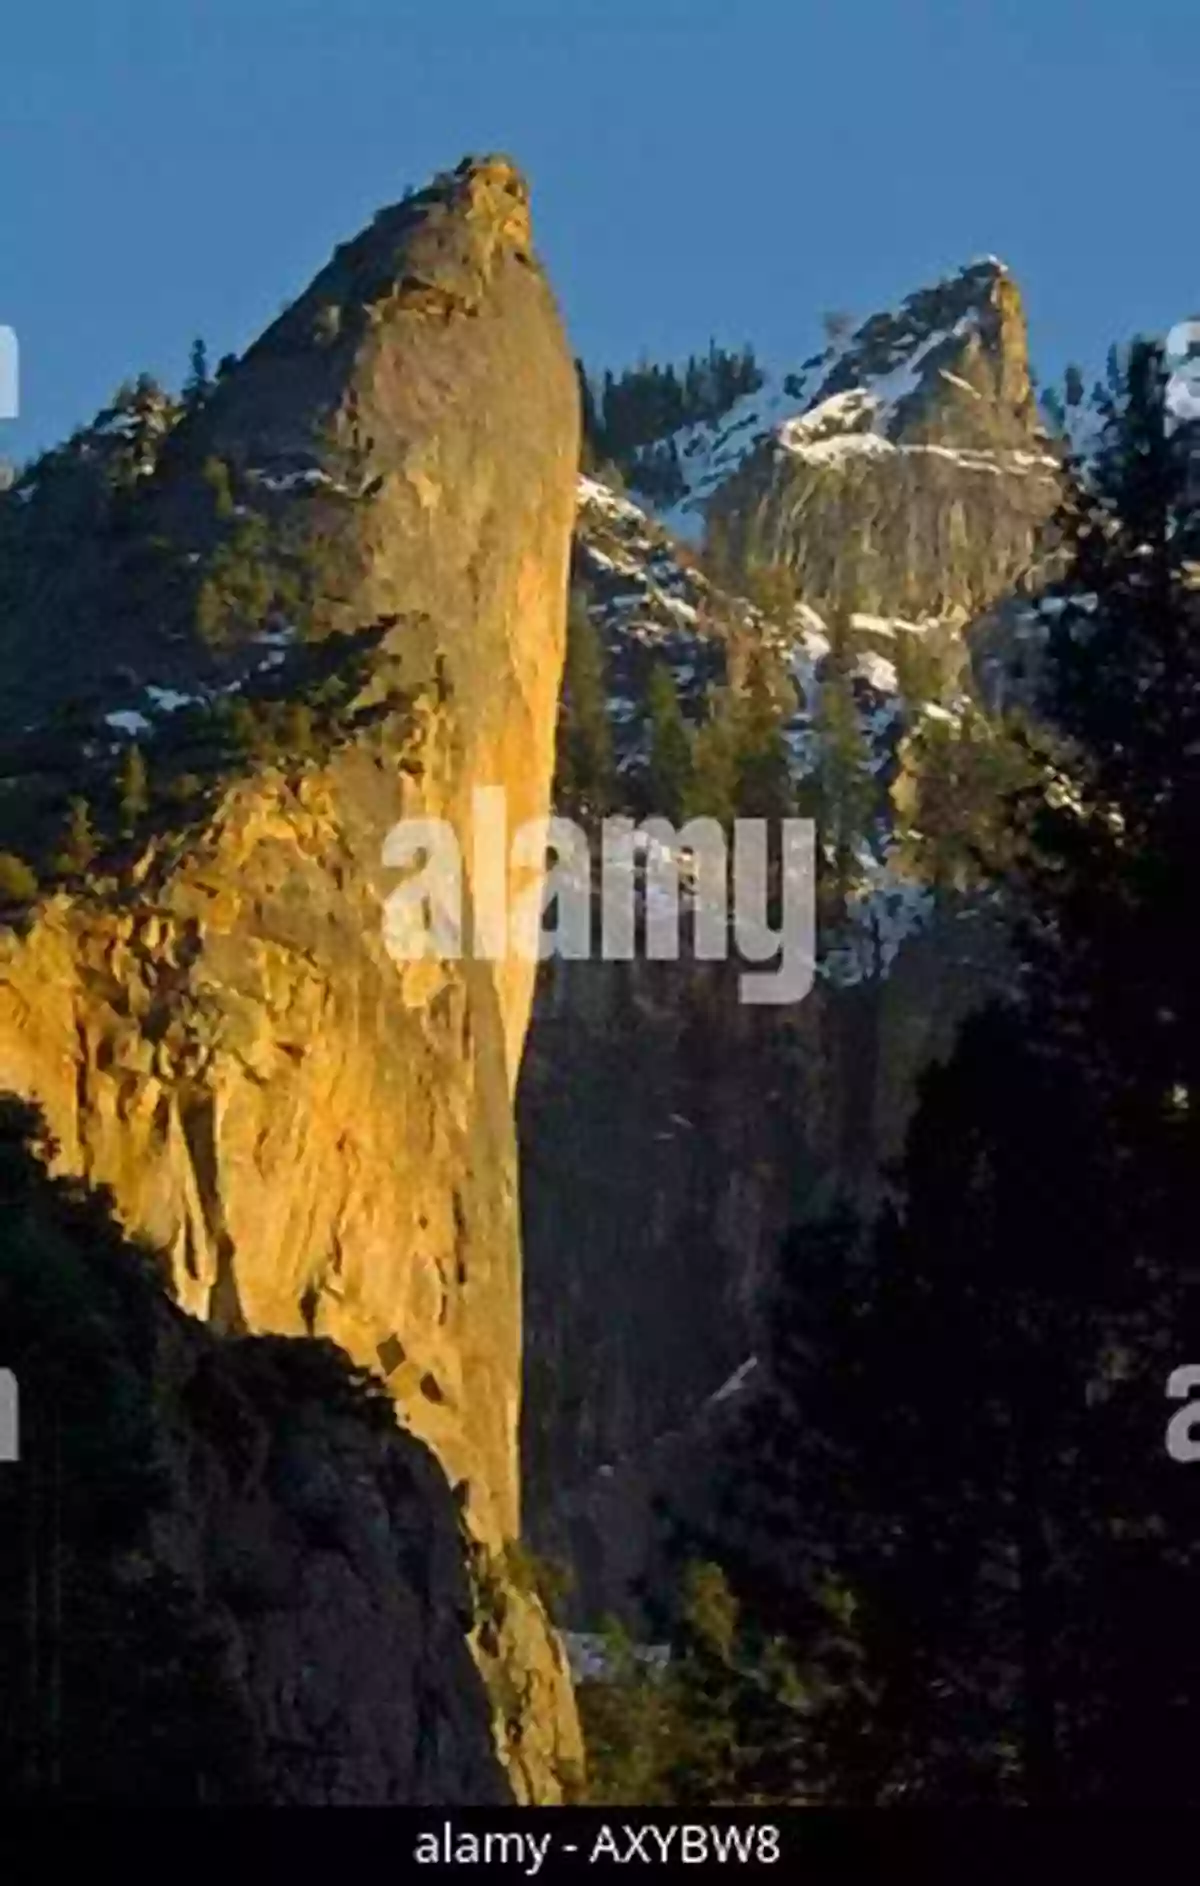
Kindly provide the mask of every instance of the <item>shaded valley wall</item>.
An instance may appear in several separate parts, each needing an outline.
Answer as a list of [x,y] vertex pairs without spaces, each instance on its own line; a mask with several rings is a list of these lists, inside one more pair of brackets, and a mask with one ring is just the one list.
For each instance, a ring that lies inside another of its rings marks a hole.
[[922,1066],[947,1052],[961,1017],[1004,972],[999,938],[947,914],[942,923],[905,945],[889,976],[840,991],[821,984],[795,1008],[742,1007],[731,965],[550,963],[543,970],[519,1095],[525,1229],[526,1354],[523,1429],[526,1525],[534,1545],[575,1572],[571,1623],[594,1629],[608,1611],[639,1622],[638,1581],[654,1589],[664,1575],[664,1532],[654,1507],[663,1498],[681,1514],[702,1517],[723,1417],[752,1386],[760,1320],[782,1230],[841,1190],[867,1202],[876,1194],[882,1165],[899,1152]]

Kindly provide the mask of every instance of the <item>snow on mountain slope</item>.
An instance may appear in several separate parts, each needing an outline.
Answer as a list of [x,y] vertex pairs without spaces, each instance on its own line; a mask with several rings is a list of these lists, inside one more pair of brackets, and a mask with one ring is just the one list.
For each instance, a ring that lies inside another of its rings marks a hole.
[[[592,477],[580,478],[574,573],[605,652],[609,712],[618,770],[626,776],[640,772],[647,760],[646,688],[651,665],[662,661],[673,675],[685,721],[695,728],[712,712],[714,690],[724,688],[748,648],[760,647],[772,662],[785,706],[782,728],[797,789],[819,785],[828,762],[822,716],[834,640],[830,624],[810,605],[799,601],[784,621],[770,619],[750,602],[718,587],[699,566],[689,546],[673,541],[661,523],[636,503]],[[856,612],[843,632],[848,638],[852,698],[864,771],[876,785],[881,810],[857,843],[845,925],[837,935],[823,938],[818,973],[843,985],[888,971],[904,938],[922,928],[932,915],[932,896],[907,867],[886,794],[903,734],[925,714],[956,724],[964,699],[950,670],[942,699],[904,693],[897,674],[896,643],[936,636],[939,624]]]
[[639,749],[639,718],[649,674],[655,661],[664,662],[672,674],[686,719],[699,720],[709,689],[722,683],[726,672],[726,644],[718,626],[737,607],[720,593],[685,550],[643,508],[594,478],[580,477],[574,578],[586,595],[589,611],[598,629],[607,667],[609,708],[619,768],[628,768]]
[[[687,495],[659,515],[591,478],[581,481],[575,569],[606,652],[615,749],[621,771],[636,776],[647,760],[646,682],[654,659],[664,660],[675,680],[685,719],[695,727],[709,714],[714,692],[744,674],[747,650],[761,649],[774,665],[785,740],[799,797],[809,803],[830,789],[828,690],[836,669],[849,679],[855,730],[840,729],[879,806],[854,848],[846,926],[822,951],[822,973],[843,983],[888,970],[902,939],[930,919],[933,897],[916,878],[890,796],[903,741],[924,719],[953,733],[980,687],[992,707],[1021,694],[1045,633],[1034,601],[1016,594],[1033,565],[1040,531],[1058,499],[1062,466],[1038,419],[1029,380],[1024,317],[1018,292],[1003,263],[988,255],[863,322],[805,362],[800,373],[775,377],[739,399],[719,421],[689,426],[670,442]],[[704,534],[721,570],[782,563],[793,571],[800,600],[768,615],[707,574],[693,545]]]
[[859,560],[852,606],[882,615],[970,617],[1002,595],[1028,562],[1038,530],[1057,500],[1062,461],[1039,423],[1029,380],[1024,316],[1018,291],[1003,263],[988,255],[869,318],[805,361],[799,373],[767,374],[760,388],[741,397],[719,420],[685,427],[666,442],[683,496],[657,513],[674,534],[697,544],[718,530],[736,561],[784,562],[796,570],[807,600],[823,612],[844,589],[848,560]]
[[687,488],[684,496],[660,512],[664,522],[678,535],[697,543],[703,538],[705,506],[713,495],[737,470],[757,444],[783,424],[796,409],[797,393],[787,391],[782,380],[767,377],[762,388],[739,399],[718,422],[699,422],[678,432],[673,439],[679,471]]

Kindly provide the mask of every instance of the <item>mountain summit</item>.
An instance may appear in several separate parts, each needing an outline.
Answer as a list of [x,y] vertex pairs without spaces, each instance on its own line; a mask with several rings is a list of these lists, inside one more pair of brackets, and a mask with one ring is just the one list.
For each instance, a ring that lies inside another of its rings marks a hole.
[[971,616],[987,607],[1030,567],[1038,532],[1057,499],[1059,466],[1039,426],[1029,380],[1025,323],[1019,291],[1003,264],[990,257],[910,296],[895,310],[873,315],[806,365],[817,382],[811,397],[790,417],[779,419],[710,496],[705,507],[707,530],[723,533],[735,560],[783,562],[798,572],[805,600],[822,613],[838,609],[922,617]]

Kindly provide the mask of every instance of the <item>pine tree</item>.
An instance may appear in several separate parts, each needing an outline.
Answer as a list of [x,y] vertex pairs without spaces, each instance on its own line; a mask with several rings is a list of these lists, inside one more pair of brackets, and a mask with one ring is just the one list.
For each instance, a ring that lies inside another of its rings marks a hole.
[[229,467],[224,460],[216,456],[211,456],[204,462],[201,475],[212,495],[213,513],[218,521],[225,522],[235,515],[235,507]]
[[650,813],[676,823],[680,822],[690,789],[692,764],[691,748],[675,681],[670,669],[662,660],[656,660],[651,667],[646,687],[645,708],[649,747],[647,786]]
[[604,657],[599,631],[588,609],[585,595],[578,590],[572,593],[568,616],[563,708],[560,742],[560,786],[566,806],[602,818],[613,808],[615,784],[612,732],[609,716]]
[[878,790],[871,772],[869,743],[862,724],[853,678],[835,652],[822,678],[815,724],[818,754],[818,838],[829,872],[835,900],[841,904],[856,876],[859,844],[870,830],[877,807]]
[[863,1320],[870,1304],[867,1227],[848,1206],[834,1201],[824,1214],[792,1232],[783,1244],[766,1297],[755,1391],[733,1429],[724,1472],[718,1471],[712,1537],[698,1542],[722,1563],[744,1621],[755,1626],[761,1642],[777,1646],[804,1701],[799,1737],[791,1737],[782,1794],[779,1770],[786,1749],[761,1740],[744,1765],[745,1785],[763,1787],[774,1774],[774,1799],[847,1802],[876,1800],[891,1752],[887,1736],[872,1712],[865,1660],[871,1647],[859,1621],[854,1579],[863,1574],[860,1528],[870,1509],[869,1448],[888,1394],[888,1376],[872,1379],[876,1360],[863,1341]]
[[132,382],[123,383],[107,408],[81,438],[87,450],[99,449],[111,489],[126,494],[154,470],[163,441],[175,425],[182,409],[151,374],[142,373]]
[[121,762],[118,785],[118,801],[123,833],[127,837],[132,836],[139,822],[145,815],[149,807],[149,786],[146,762],[139,746],[135,743],[126,749]]
[[798,596],[798,582],[795,572],[783,562],[754,557],[749,559],[742,574],[741,585],[748,599],[770,620],[784,627],[789,624]]
[[920,720],[902,748],[902,771],[892,788],[892,801],[906,828],[902,848],[919,870],[922,879],[937,890],[963,890],[991,882],[1017,865],[1021,849],[1021,831],[1012,818],[1011,801],[1039,776],[1042,755],[1048,756],[1052,742],[1015,713],[1001,721],[967,702],[960,704],[953,721],[932,717]]
[[239,756],[248,757],[257,755],[261,746],[261,732],[260,723],[254,709],[243,695],[235,696],[228,710],[227,721],[231,743]]
[[580,396],[581,430],[581,469],[585,472],[593,472],[597,463],[600,422],[595,394],[583,361],[577,358],[575,364]]
[[736,800],[738,816],[775,822],[790,816],[794,809],[790,757],[784,731],[784,710],[773,689],[767,658],[759,651],[751,661],[738,707]]
[[227,609],[218,584],[209,576],[201,581],[196,593],[195,612],[195,626],[197,634],[209,647],[218,648],[224,643],[227,633]]
[[278,743],[279,757],[286,762],[313,758],[316,751],[316,731],[313,710],[310,704],[303,700],[293,700],[284,704],[280,717]]
[[606,1634],[605,1676],[581,1687],[580,1702],[587,1747],[591,1804],[734,1806],[799,1804],[812,1801],[810,1751],[817,1697],[796,1668],[784,1640],[767,1636],[748,1620],[722,1567],[713,1560],[689,1559],[680,1566],[676,1606],[666,1629],[669,1640],[666,1667],[647,1663],[619,1626]]
[[38,895],[38,880],[31,866],[17,854],[6,851],[0,853],[0,903],[17,904],[32,902]]
[[740,741],[741,731],[739,698],[727,689],[715,693],[709,700],[707,714],[692,734],[690,777],[684,805],[684,818],[709,817],[729,829],[738,813]]
[[203,338],[197,338],[193,343],[190,354],[189,371],[184,383],[183,398],[185,410],[191,412],[197,410],[209,396],[213,384],[209,369],[207,348]]
[[71,874],[86,872],[94,861],[98,848],[98,842],[92,826],[90,810],[86,798],[75,796],[70,800],[68,825],[58,863],[60,869]]

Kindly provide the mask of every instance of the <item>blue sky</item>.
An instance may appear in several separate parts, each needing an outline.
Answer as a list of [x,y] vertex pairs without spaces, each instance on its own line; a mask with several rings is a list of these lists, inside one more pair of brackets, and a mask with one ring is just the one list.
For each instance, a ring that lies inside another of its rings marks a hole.
[[9,0],[5,0],[0,27],[0,318],[22,337],[22,418],[0,426],[0,455],[24,455],[92,414],[122,377],[145,367],[177,383],[197,332],[214,353],[241,349],[373,210],[469,150],[508,149],[531,174],[540,246],[553,274],[575,347],[596,366],[747,339],[781,365],[803,357],[826,308],[865,313],[982,251],[1003,255],[1025,289],[1037,366],[1049,375],[1074,356],[1098,365],[1110,338],[1163,329],[1200,306],[1200,247],[1193,208],[1200,101],[1200,10],[1194,0],[724,0]]

